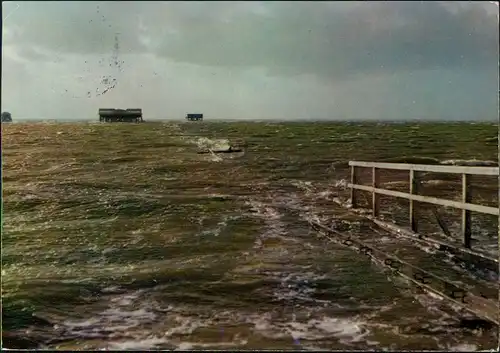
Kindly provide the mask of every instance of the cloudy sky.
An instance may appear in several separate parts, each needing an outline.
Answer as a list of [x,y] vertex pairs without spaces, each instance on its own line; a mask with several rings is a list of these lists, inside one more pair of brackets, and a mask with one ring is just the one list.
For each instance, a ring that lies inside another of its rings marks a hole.
[[2,60],[2,111],[11,111],[13,118],[48,119],[96,119],[98,107],[142,108],[146,119],[182,119],[187,112],[200,112],[213,119],[339,119],[364,120],[393,119],[498,120],[499,45],[498,22],[498,4],[494,2],[228,2],[22,2],[2,2],[3,35]]

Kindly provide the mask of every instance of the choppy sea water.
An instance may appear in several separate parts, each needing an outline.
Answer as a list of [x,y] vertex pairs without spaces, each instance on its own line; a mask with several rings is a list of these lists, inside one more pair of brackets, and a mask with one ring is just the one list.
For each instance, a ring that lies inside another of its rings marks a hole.
[[[104,126],[60,126],[56,124],[36,133],[24,126],[10,132],[4,160],[4,218],[2,259],[4,340],[24,337],[22,344],[50,348],[135,349],[161,348],[176,349],[257,349],[261,348],[340,349],[488,349],[496,346],[494,330],[462,327],[459,319],[467,316],[438,297],[433,297],[384,274],[380,268],[351,250],[317,237],[311,229],[308,220],[343,221],[352,233],[375,238],[374,243],[383,248],[405,247],[414,252],[416,261],[429,258],[429,251],[384,234],[372,233],[357,218],[331,200],[345,195],[346,173],[327,162],[319,162],[310,153],[287,155],[261,143],[248,146],[244,155],[197,154],[197,150],[208,146],[214,150],[230,143],[227,138],[219,138],[171,124],[148,128],[149,148],[133,129],[120,126],[121,131],[112,131],[108,141],[102,140]],[[328,178],[316,176],[321,168]],[[292,144],[283,138],[273,143]]]

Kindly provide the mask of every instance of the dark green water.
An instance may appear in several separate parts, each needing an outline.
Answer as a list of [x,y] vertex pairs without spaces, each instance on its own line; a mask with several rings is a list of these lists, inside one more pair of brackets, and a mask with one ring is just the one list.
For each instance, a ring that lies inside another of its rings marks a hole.
[[[496,133],[493,125],[443,125],[261,124],[155,124],[138,125],[118,124],[16,124],[3,126],[3,168],[2,299],[4,343],[51,348],[124,349],[172,348],[259,349],[490,349],[496,346],[494,330],[479,331],[460,327],[459,320],[464,315],[441,301],[386,276],[377,266],[353,251],[314,236],[307,220],[343,220],[352,226],[352,233],[361,232],[358,219],[331,201],[333,197],[346,198],[347,160],[377,160],[403,157],[496,159],[496,146],[484,141]],[[199,147],[224,145],[227,138],[245,144],[245,153],[220,156],[197,153]],[[397,240],[374,234],[361,234],[380,238],[380,246],[402,246]],[[416,248],[416,261],[433,261],[426,251]],[[496,240],[485,230],[484,239]]]

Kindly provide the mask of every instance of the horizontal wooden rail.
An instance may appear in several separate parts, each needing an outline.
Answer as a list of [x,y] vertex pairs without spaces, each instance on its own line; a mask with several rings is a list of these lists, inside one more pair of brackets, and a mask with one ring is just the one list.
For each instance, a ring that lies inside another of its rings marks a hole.
[[348,166],[355,167],[366,167],[382,169],[403,170],[425,172],[447,173],[456,174],[485,175],[499,176],[499,167],[456,166],[446,165],[427,165],[415,164],[393,163],[364,162],[362,161],[350,161]]
[[[498,216],[500,216],[499,208],[480,205],[471,203],[470,184],[470,175],[482,175],[499,176],[499,167],[484,167],[432,165],[368,162],[358,161],[350,161],[349,165],[351,168],[351,182],[347,185],[351,190],[351,203],[353,208],[356,208],[357,201],[355,190],[367,191],[372,193],[372,209],[373,217],[379,216],[379,195],[383,195],[401,198],[408,199],[410,204],[409,218],[411,230],[417,233],[418,227],[416,213],[416,202],[428,203],[448,207],[458,208],[462,210],[462,235],[465,248],[471,248],[471,212],[476,212]],[[419,175],[422,172],[449,173],[462,175],[462,200],[461,202],[426,196],[418,195],[420,186]],[[378,187],[379,182],[378,169],[406,170],[409,171],[409,183],[410,189],[408,193],[384,189]],[[372,168],[372,186],[367,186],[357,184],[357,167]]]
[[474,204],[469,203],[465,203],[449,200],[426,196],[415,195],[413,194],[390,190],[385,189],[375,188],[368,186],[353,184],[348,183],[348,187],[353,188],[360,190],[372,192],[383,195],[396,197],[425,203],[429,203],[442,206],[468,210],[470,211],[499,216],[499,210],[498,208]]

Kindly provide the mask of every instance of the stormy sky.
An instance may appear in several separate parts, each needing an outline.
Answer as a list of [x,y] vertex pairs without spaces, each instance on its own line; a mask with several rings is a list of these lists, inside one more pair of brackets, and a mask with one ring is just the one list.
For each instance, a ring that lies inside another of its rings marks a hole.
[[14,119],[97,119],[97,108],[142,108],[146,119],[182,119],[187,112],[201,112],[209,119],[402,120],[406,119],[473,120],[498,120],[499,44],[498,2],[481,2],[207,2],[2,2],[3,35],[2,58],[2,111],[10,111]]

